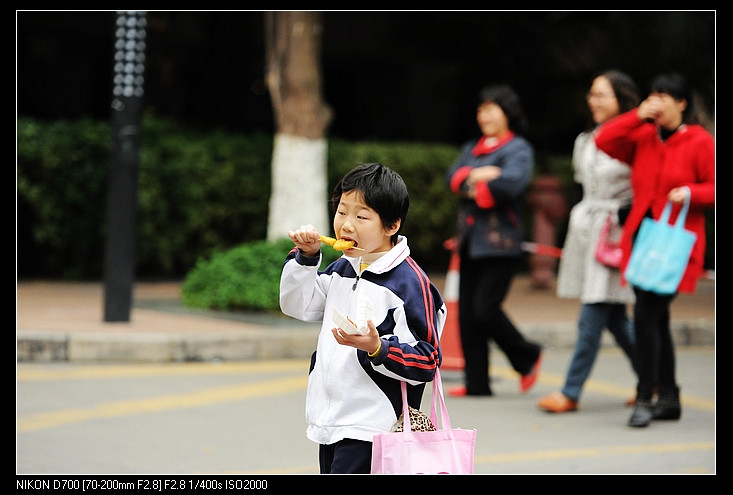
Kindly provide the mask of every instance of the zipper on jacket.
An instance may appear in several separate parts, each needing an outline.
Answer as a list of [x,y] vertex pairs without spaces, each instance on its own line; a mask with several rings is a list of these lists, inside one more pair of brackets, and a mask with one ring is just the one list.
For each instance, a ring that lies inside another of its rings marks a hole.
[[357,285],[360,279],[360,276],[358,275],[357,274],[355,282],[352,287],[352,291],[355,291],[357,287]]

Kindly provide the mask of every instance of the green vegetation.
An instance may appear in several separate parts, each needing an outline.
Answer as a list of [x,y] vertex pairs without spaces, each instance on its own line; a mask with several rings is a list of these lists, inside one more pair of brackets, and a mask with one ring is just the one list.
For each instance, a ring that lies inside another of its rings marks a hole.
[[[287,254],[294,247],[290,239],[285,238],[276,242],[256,241],[241,245],[226,251],[217,252],[208,260],[199,260],[194,268],[187,275],[182,286],[182,301],[185,306],[197,308],[233,310],[277,311],[279,307],[278,293],[281,270]],[[342,254],[324,246],[321,268],[325,268]]]
[[[208,259],[216,253],[266,238],[273,143],[273,136],[264,134],[243,135],[220,132],[202,133],[183,128],[172,122],[146,115],[143,124],[138,175],[138,209],[136,213],[136,277],[140,279],[181,278],[201,259]],[[18,119],[17,188],[18,218],[18,277],[25,278],[100,279],[103,273],[107,199],[107,178],[110,159],[110,127],[108,123],[87,120],[47,122],[22,117]],[[457,147],[441,144],[399,143],[353,143],[331,140],[328,152],[328,191],[343,174],[358,163],[379,160],[397,170],[407,182],[411,195],[411,205],[404,231],[409,238],[414,257],[424,265],[447,266],[447,254],[441,244],[453,232],[454,198],[445,191],[444,174],[458,153]]]
[[[200,133],[148,115],[144,116],[138,175],[138,209],[136,213],[136,279],[183,279],[183,304],[199,308],[262,310],[276,310],[280,270],[292,243],[287,239],[274,243],[266,242],[273,137],[265,134],[243,135],[218,132]],[[108,171],[110,159],[110,124],[88,120],[46,122],[22,117],[17,120],[17,277],[81,280],[101,280],[104,262]],[[453,235],[456,198],[446,191],[445,174],[459,153],[458,147],[439,143],[388,142],[349,142],[330,139],[328,151],[328,191],[332,190],[340,176],[361,162],[380,161],[400,173],[409,187],[411,204],[403,232],[409,240],[413,257],[427,270],[446,270],[449,256],[442,243]],[[551,173],[562,179],[568,199],[572,179],[569,156],[537,157],[537,173]],[[710,235],[706,267],[714,267],[714,212],[710,212],[708,224]],[[340,254],[328,248],[324,248],[324,266]],[[528,206],[525,221],[527,235],[531,234],[531,210]]]

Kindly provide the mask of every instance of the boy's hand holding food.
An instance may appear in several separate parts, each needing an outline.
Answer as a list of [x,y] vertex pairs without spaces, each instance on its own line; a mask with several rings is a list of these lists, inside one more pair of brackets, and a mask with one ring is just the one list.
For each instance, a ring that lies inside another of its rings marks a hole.
[[320,235],[315,227],[311,225],[305,225],[294,231],[288,231],[288,236],[294,243],[304,256],[311,257],[316,257],[320,250],[321,240]]
[[368,353],[373,353],[378,352],[381,343],[381,339],[375,325],[371,319],[367,321],[368,333],[364,335],[347,333],[338,327],[332,328],[332,333],[339,344],[349,346],[366,351]]

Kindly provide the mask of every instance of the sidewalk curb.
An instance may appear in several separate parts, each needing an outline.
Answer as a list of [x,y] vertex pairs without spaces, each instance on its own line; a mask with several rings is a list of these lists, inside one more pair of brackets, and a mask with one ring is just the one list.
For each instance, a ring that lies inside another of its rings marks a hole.
[[[119,331],[103,332],[55,332],[26,330],[17,336],[17,362],[33,362],[37,363],[66,362],[83,363],[106,362],[165,363],[190,362],[243,361],[278,359],[300,359],[310,357],[316,345],[318,326],[309,329],[291,329],[249,328],[237,333],[138,333]],[[521,325],[520,329],[527,339],[537,341],[546,348],[573,348],[576,338],[575,322],[547,322],[549,323]],[[704,318],[699,319],[672,321],[672,329],[675,342],[677,346],[715,346],[714,322]],[[616,346],[608,331],[603,334],[602,347]]]

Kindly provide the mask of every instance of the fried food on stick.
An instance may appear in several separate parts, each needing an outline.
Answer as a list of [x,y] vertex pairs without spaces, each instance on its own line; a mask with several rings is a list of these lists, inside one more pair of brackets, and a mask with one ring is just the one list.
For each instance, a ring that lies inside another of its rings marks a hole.
[[[320,238],[321,242],[331,246],[335,250],[340,251],[344,251],[355,247],[354,246],[354,241],[349,241],[340,239],[336,239],[329,237],[321,235]],[[362,249],[360,248],[354,248],[356,249]]]

